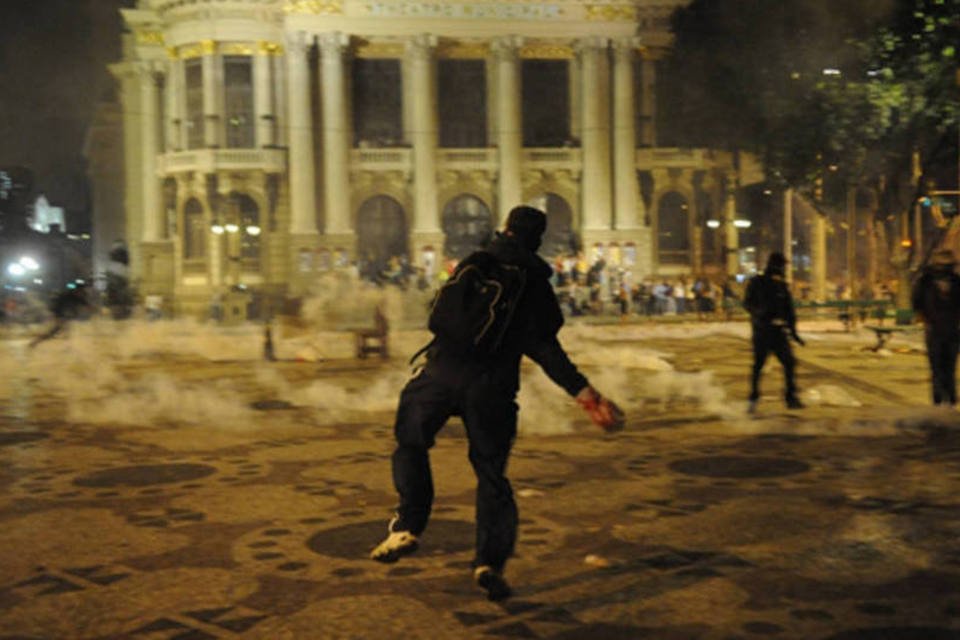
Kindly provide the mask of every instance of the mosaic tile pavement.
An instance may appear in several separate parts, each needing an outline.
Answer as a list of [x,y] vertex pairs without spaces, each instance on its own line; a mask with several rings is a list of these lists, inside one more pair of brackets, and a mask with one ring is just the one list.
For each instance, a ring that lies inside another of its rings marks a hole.
[[[125,425],[90,423],[65,415],[62,396],[26,384],[1,396],[0,414],[0,639],[122,638],[159,640],[326,638],[748,639],[935,640],[960,638],[960,434],[954,416],[921,412],[927,393],[922,359],[915,354],[895,354],[886,360],[832,359],[833,347],[814,345],[799,354],[801,387],[829,380],[850,390],[864,407],[820,407],[786,413],[775,400],[779,368],[769,368],[760,416],[717,418],[684,399],[647,402],[620,435],[602,436],[580,421],[574,434],[519,437],[509,469],[522,515],[517,554],[507,569],[516,597],[497,605],[483,599],[470,580],[474,480],[466,459],[462,426],[448,424],[432,455],[438,495],[435,514],[418,554],[391,566],[372,563],[365,555],[382,536],[394,502],[390,477],[391,417],[389,411],[360,412],[334,424],[323,418],[324,408],[272,397],[248,362],[141,360],[123,369],[133,378],[159,371],[196,384],[231,380],[244,396],[233,399],[258,415],[254,427],[234,428],[229,423]],[[697,340],[651,339],[646,346],[669,352],[678,371],[709,370],[731,399],[744,397],[748,354],[742,339],[718,336]],[[385,362],[270,363],[274,372],[294,387],[319,380],[361,388],[372,375],[406,366],[401,357]],[[866,363],[893,375],[859,372]]]

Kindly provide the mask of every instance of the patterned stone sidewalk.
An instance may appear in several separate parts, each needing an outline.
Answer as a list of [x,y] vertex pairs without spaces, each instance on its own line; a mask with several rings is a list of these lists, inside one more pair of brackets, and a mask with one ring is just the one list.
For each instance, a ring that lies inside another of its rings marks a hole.
[[[175,402],[190,404],[189,389],[228,390],[238,395],[219,399],[244,407],[241,417],[189,406],[204,418],[188,423],[152,418],[89,422],[82,417],[131,389],[108,386],[77,404],[28,377],[15,379],[0,408],[0,638],[117,638],[146,639],[264,638],[405,638],[704,639],[797,638],[934,640],[960,637],[960,438],[954,415],[919,409],[927,390],[917,355],[895,355],[881,364],[898,374],[899,394],[858,370],[861,361],[831,361],[835,348],[811,346],[800,384],[844,383],[867,407],[816,407],[788,414],[773,399],[780,372],[771,366],[760,417],[716,416],[680,393],[638,402],[625,433],[602,437],[578,421],[572,434],[520,436],[509,468],[522,516],[517,555],[507,569],[517,595],[501,605],[485,601],[470,580],[474,483],[460,425],[447,425],[432,455],[438,494],[435,513],[419,553],[394,565],[373,564],[365,555],[382,536],[395,499],[390,481],[390,399],[368,411],[332,411],[329,406],[280,398],[277,379],[298,390],[319,383],[350,392],[405,366],[403,362],[275,363],[266,377],[260,363],[146,359],[117,364],[123,379],[145,383],[159,373],[185,385],[174,388]],[[669,352],[677,371],[709,370],[730,398],[743,398],[747,353],[741,340],[716,335],[697,341],[651,338],[645,346]],[[638,370],[631,384],[642,386],[652,375]],[[570,402],[557,391],[548,402]]]

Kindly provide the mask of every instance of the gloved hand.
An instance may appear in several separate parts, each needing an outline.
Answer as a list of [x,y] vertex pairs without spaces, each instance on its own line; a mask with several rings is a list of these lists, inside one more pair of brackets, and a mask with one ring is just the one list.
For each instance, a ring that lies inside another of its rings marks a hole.
[[608,433],[620,431],[625,427],[625,413],[614,403],[600,394],[592,387],[588,385],[577,394],[576,401],[587,413],[593,423]]

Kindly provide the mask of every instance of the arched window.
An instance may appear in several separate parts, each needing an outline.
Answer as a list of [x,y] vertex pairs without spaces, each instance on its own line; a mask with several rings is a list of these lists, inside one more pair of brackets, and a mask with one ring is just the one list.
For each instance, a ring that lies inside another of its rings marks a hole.
[[379,195],[366,200],[359,208],[357,220],[357,250],[362,272],[378,273],[383,270],[392,258],[407,260],[408,255],[407,228],[405,213],[401,204],[389,196]]
[[493,235],[493,224],[492,215],[488,207],[478,197],[467,194],[462,194],[449,201],[442,211],[442,225],[445,236],[444,247],[444,255],[458,259],[464,258],[487,242]]
[[660,198],[657,213],[658,256],[660,264],[690,264],[690,253],[689,208],[686,198],[677,192],[668,192]]
[[186,202],[184,209],[183,240],[183,259],[188,260],[203,260],[206,255],[206,248],[207,230],[204,219],[204,212],[201,204],[196,198],[192,198]]

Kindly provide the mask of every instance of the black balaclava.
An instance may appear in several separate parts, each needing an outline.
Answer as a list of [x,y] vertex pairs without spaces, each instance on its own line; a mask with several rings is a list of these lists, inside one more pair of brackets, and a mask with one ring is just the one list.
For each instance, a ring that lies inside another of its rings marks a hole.
[[769,275],[784,275],[786,263],[785,256],[779,252],[775,252],[769,255],[765,273]]
[[535,253],[540,247],[543,234],[546,228],[546,213],[529,206],[522,205],[514,208],[509,213],[506,226],[506,231],[517,239],[520,244]]

